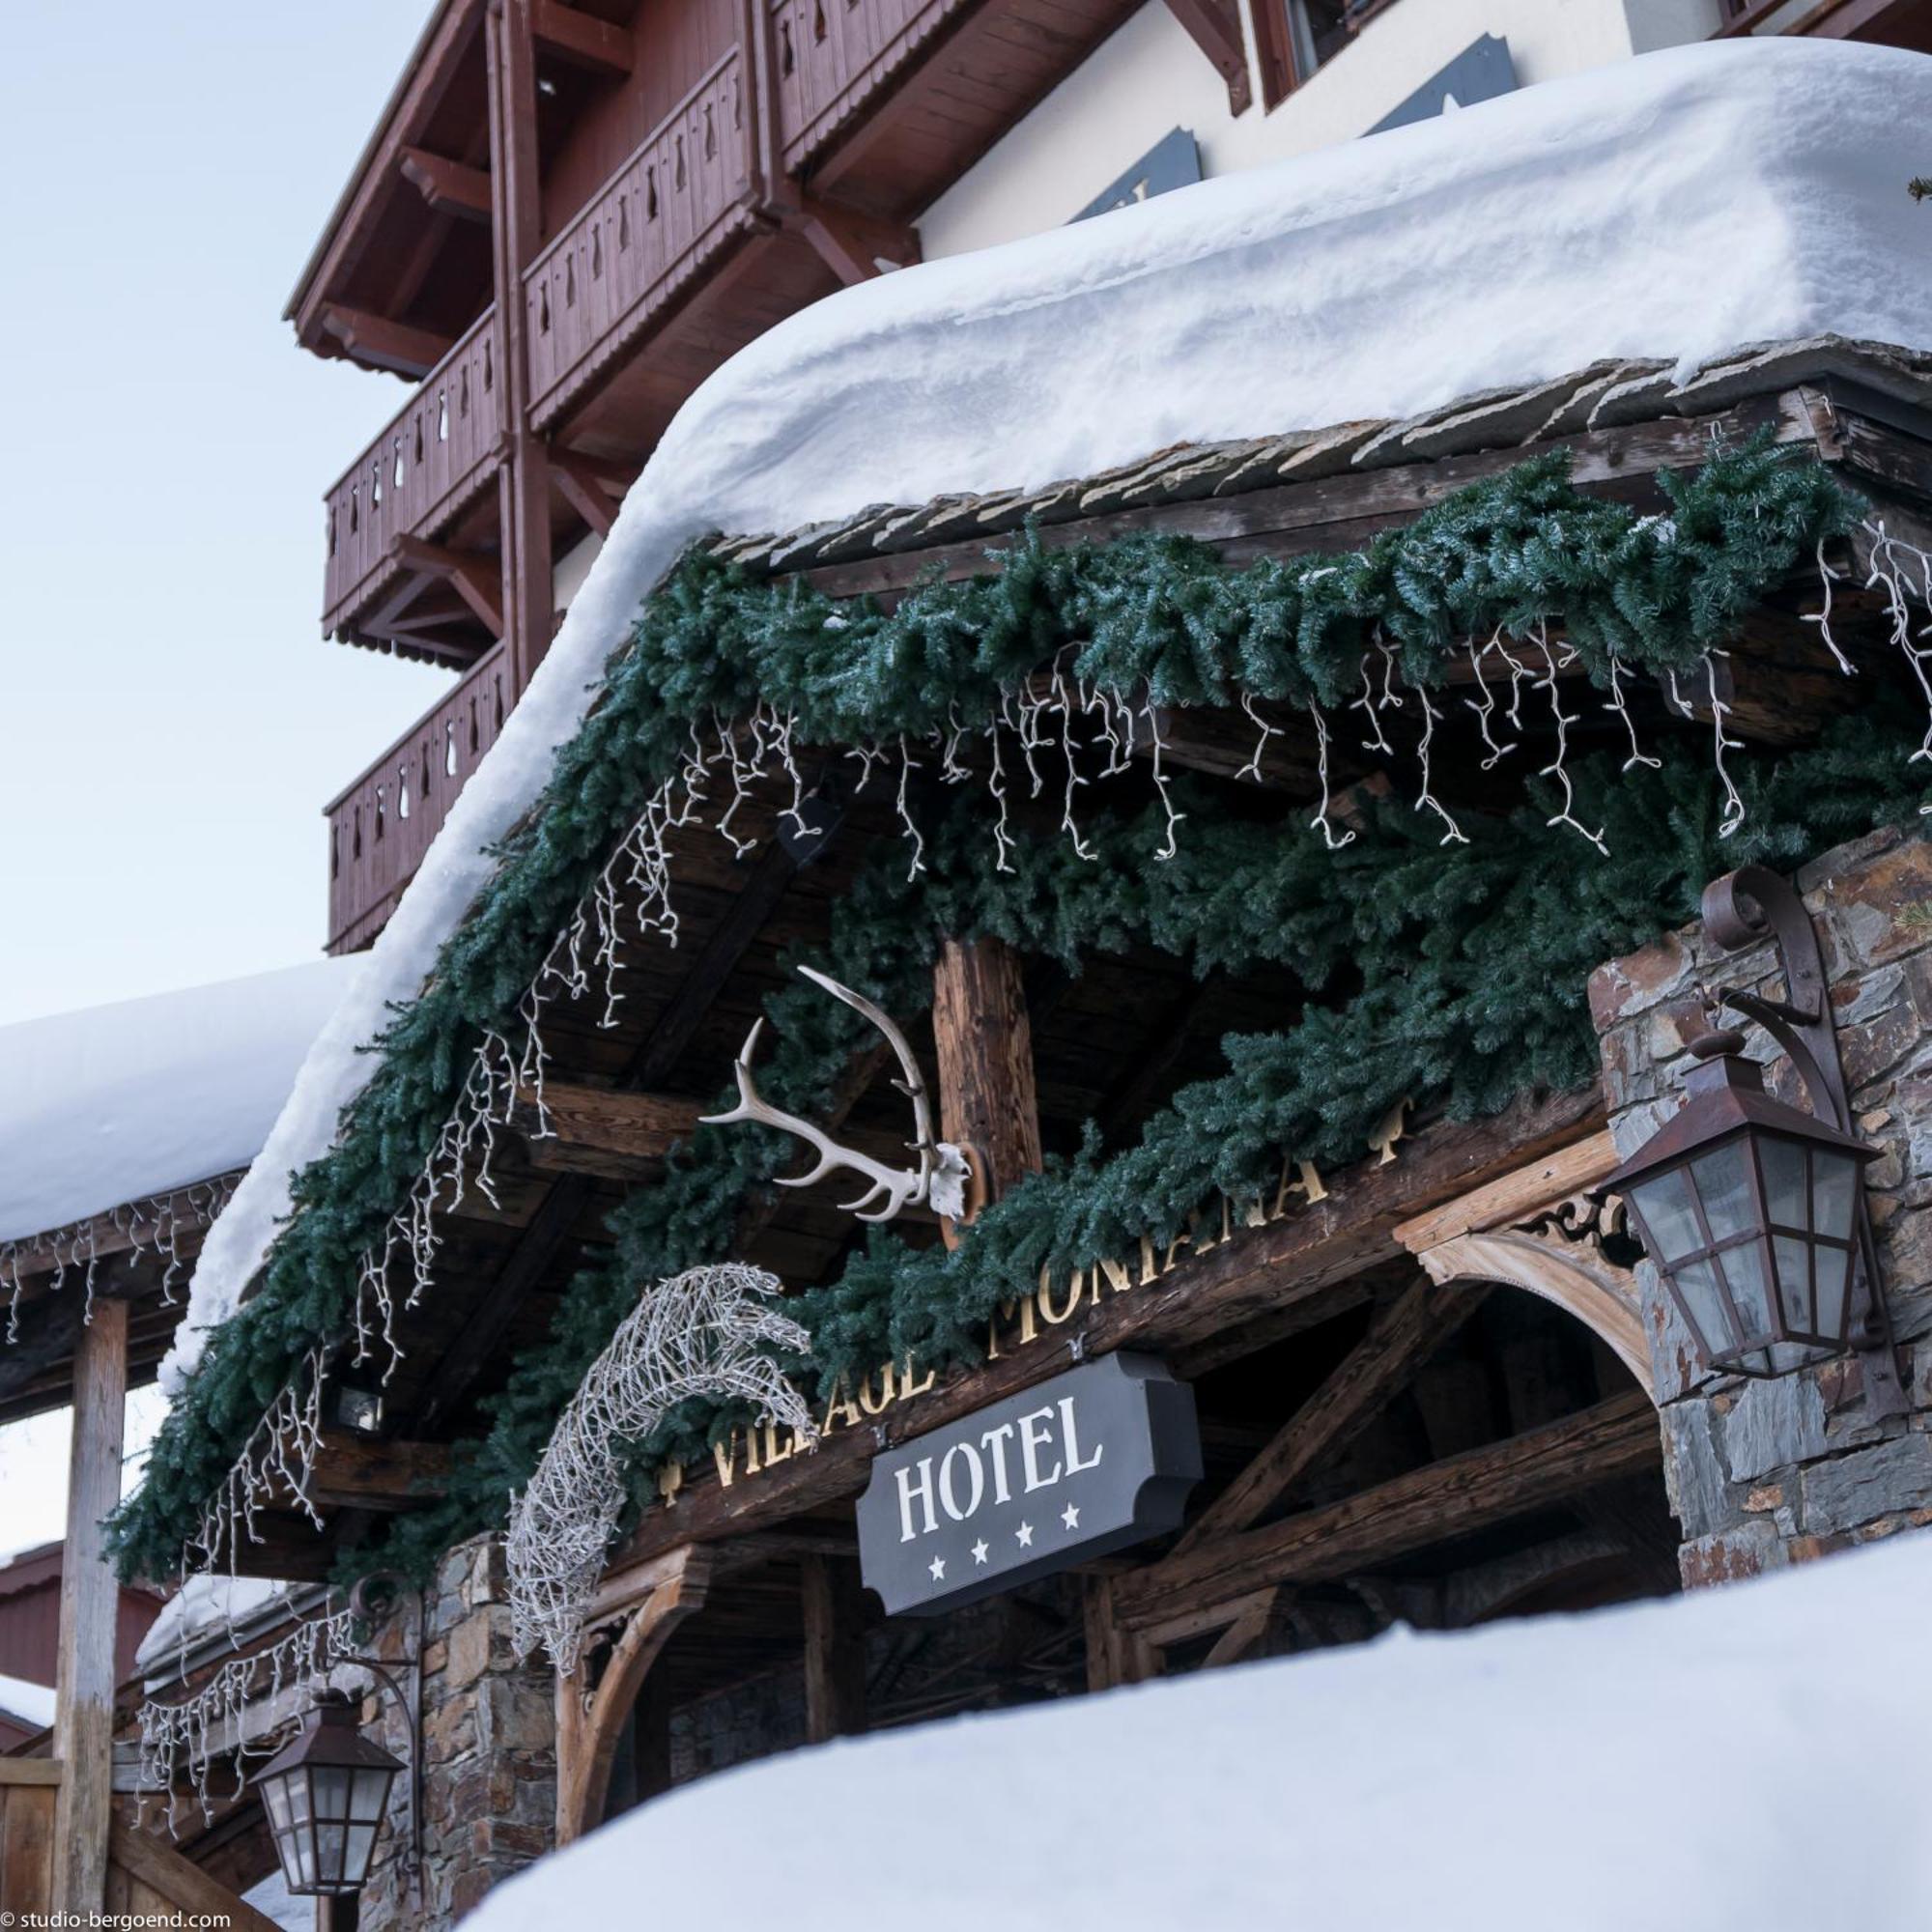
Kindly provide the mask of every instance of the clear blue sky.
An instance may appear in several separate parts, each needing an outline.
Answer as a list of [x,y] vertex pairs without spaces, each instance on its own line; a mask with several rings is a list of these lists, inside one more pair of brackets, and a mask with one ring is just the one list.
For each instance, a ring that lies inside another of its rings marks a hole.
[[321,639],[323,492],[406,397],[401,382],[300,353],[280,311],[429,11],[429,0],[338,0],[327,9],[234,0],[73,6],[35,0],[9,10],[0,77],[0,1022],[295,963],[321,948],[327,900],[322,806],[437,697],[447,674]]

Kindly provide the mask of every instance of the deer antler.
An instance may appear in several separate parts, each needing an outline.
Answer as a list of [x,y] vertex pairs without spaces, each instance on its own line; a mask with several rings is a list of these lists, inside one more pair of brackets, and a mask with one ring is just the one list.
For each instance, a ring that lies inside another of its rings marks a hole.
[[802,1140],[818,1154],[816,1161],[804,1174],[777,1178],[777,1184],[801,1188],[843,1168],[869,1183],[857,1198],[840,1206],[867,1222],[885,1222],[910,1207],[930,1205],[943,1214],[962,1212],[968,1169],[959,1150],[936,1141],[928,1097],[915,1056],[899,1028],[874,1003],[811,967],[800,966],[803,975],[867,1018],[883,1034],[897,1059],[904,1077],[893,1083],[912,1101],[914,1137],[908,1145],[918,1157],[915,1168],[893,1167],[839,1143],[802,1117],[775,1107],[758,1094],[751,1066],[764,1023],[762,1016],[754,1023],[733,1067],[740,1097],[738,1105],[726,1113],[702,1118],[713,1125],[751,1121],[776,1127]]

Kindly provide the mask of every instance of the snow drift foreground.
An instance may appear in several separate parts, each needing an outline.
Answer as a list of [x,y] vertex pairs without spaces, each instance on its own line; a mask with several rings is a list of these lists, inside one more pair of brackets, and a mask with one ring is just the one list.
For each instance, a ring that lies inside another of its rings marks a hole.
[[1606,357],[1672,357],[1684,372],[1744,346],[1828,332],[1911,347],[1932,346],[1932,247],[1904,184],[1925,167],[1921,130],[1932,119],[1932,60],[1891,49],[1806,40],[1747,39],[1677,49],[1514,94],[1461,113],[1185,190],[997,250],[939,261],[842,292],[781,324],[721,368],[686,404],[639,478],[541,668],[407,892],[359,981],[320,1037],[265,1151],[207,1243],[165,1380],[174,1387],[262,1262],[288,1201],[288,1175],[323,1153],[373,1064],[359,1049],[383,1027],[388,1003],[411,998],[492,868],[486,853],[534,799],[590,702],[599,669],[679,551],[700,533],[779,531],[883,502],[916,504],[947,492],[1037,487],[1140,458],[1163,447],[1413,413],[1490,387],[1562,377]]
[[498,1889],[466,1923],[468,1932],[527,1932],[625,1923],[782,1925],[806,1932],[913,1925],[924,1932],[1916,1932],[1932,1922],[1932,1861],[1925,1858],[1921,1740],[1932,1730],[1932,1679],[1922,1665],[1932,1539],[1921,1535],[1690,1598],[1436,1636],[1396,1633],[1375,1643],[803,1751],[685,1788],[628,1815]]

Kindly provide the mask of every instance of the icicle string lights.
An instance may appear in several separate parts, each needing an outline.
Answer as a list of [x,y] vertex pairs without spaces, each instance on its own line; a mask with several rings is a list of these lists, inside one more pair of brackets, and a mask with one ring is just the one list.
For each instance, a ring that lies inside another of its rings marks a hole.
[[648,1437],[673,1406],[696,1397],[748,1406],[760,1423],[788,1429],[804,1448],[817,1440],[811,1413],[770,1351],[808,1354],[810,1341],[801,1324],[779,1312],[777,1277],[747,1265],[726,1263],[693,1269],[647,1289],[562,1412],[527,1489],[513,1500],[505,1542],[515,1649],[523,1659],[541,1646],[561,1678],[575,1674],[580,1660],[584,1617],[628,1497],[624,1449]]
[[[213,1824],[215,1804],[211,1784],[215,1765],[226,1758],[233,1780],[232,1797],[242,1794],[249,1759],[269,1756],[306,1713],[305,1688],[315,1679],[326,1678],[355,1648],[355,1615],[347,1607],[298,1622],[288,1634],[262,1649],[225,1660],[201,1686],[180,1700],[145,1700],[138,1711],[140,1770],[137,1824],[156,1794],[164,1794],[169,1832],[178,1835],[179,1785],[185,1776],[190,1782],[204,1826]],[[185,1620],[175,1668],[185,1679],[190,1666],[190,1634]],[[232,1620],[227,1631],[231,1647],[240,1647]]]
[[165,1262],[160,1295],[166,1305],[175,1303],[174,1287],[185,1264],[179,1244],[184,1234],[210,1226],[226,1205],[240,1177],[232,1174],[115,1207],[107,1214],[71,1223],[35,1236],[0,1241],[0,1289],[6,1290],[8,1304],[5,1340],[13,1344],[18,1337],[18,1308],[26,1280],[50,1274],[50,1292],[62,1292],[71,1273],[82,1275],[88,1320],[91,1316],[99,1270],[118,1260],[128,1268],[149,1253]]

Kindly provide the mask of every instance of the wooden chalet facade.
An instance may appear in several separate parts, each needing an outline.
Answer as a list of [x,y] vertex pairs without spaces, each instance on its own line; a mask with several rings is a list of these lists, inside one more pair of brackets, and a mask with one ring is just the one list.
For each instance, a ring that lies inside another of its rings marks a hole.
[[[1795,1492],[1879,1451],[1856,1426],[1757,1418],[1758,1463],[1733,1483],[1709,1446],[1741,1399],[1698,1375],[1618,1218],[1590,1203],[1653,1101],[1626,1034],[1683,1036],[1701,941],[1694,930],[1601,968],[1589,995],[1605,1047],[1604,1077],[1460,1123],[1405,1105],[1333,1167],[1290,1161],[1259,1199],[1208,1198],[1183,1236],[1014,1287],[978,1367],[938,1374],[897,1362],[833,1395],[811,1451],[780,1428],[732,1432],[707,1457],[670,1463],[597,1585],[576,1676],[516,1660],[501,1542],[487,1536],[457,1548],[379,1652],[405,1670],[422,1737],[419,1865],[400,1819],[354,1921],[367,1927],[450,1923],[506,1873],[662,1790],[773,1750],[836,1736],[1359,1639],[1401,1620],[1439,1628],[1673,1591],[1888,1532],[1932,1500],[1932,1479],[1898,1473],[1870,1513],[1804,1514]],[[672,833],[681,943],[630,949],[614,1017],[592,995],[551,1010],[544,1098],[495,1151],[496,1201],[472,1192],[443,1216],[435,1290],[398,1313],[379,1432],[326,1426],[305,1490],[320,1534],[290,1495],[270,1498],[230,1554],[239,1571],[321,1584],[388,1525],[439,1501],[521,1355],[550,1335],[571,1279],[608,1251],[611,1210],[656,1179],[712,1106],[789,957],[819,952],[874,842],[901,828],[886,788],[826,784],[827,812],[802,836],[781,824],[784,797],[757,791],[738,822],[757,850],[738,860],[705,828]],[[1763,434],[1865,491],[1903,538],[1932,535],[1932,381],[1921,358],[1824,339],[1744,355],[1683,384],[1662,364],[1625,364],[1418,416],[1183,451],[1040,495],[956,498],[722,546],[751,574],[890,603],[917,579],[965,579],[1030,526],[1047,548],[1142,533],[1190,535],[1230,564],[1341,551],[1557,447],[1586,495],[1651,512],[1714,445]],[[860,1587],[853,1506],[879,1454],[1117,1350],[1155,1354],[1195,1390],[1206,1468],[1179,1533],[934,1619],[888,1621]],[[1065,963],[984,937],[942,947],[912,1050],[936,1076],[941,1133],[975,1150],[995,1200],[1096,1123],[1106,1147],[1125,1146],[1233,1034],[1268,1026],[1302,995],[1273,967],[1197,975],[1151,944],[1106,948]],[[1878,689],[1911,697],[1880,597],[1839,584],[1833,637],[1861,675],[1844,679],[1815,626],[1816,581],[1792,582],[1751,613],[1705,701],[1647,689],[1629,700],[1644,737],[1707,739],[1714,718],[1750,749],[1797,752]],[[1157,751],[1215,811],[1298,824],[1332,785],[1343,819],[1378,795],[1368,765],[1341,747],[1324,774],[1305,718],[1266,704],[1251,711],[1166,711],[1117,782],[1147,793]],[[1807,875],[1848,1010],[1862,1015],[1901,958],[1917,973],[1926,936],[1905,912],[1932,876],[1916,828],[1844,848]],[[740,1205],[729,1252],[798,1288],[832,1279],[863,1245],[838,1184],[754,1190]],[[854,1060],[824,1131],[888,1161],[903,1143],[903,1106],[875,1051]],[[1889,1069],[1922,1055],[1932,1014],[1896,999],[1847,1052],[1872,1108],[1917,1119]],[[1468,722],[1450,722],[1441,795],[1460,812],[1494,800]],[[267,1848],[243,1793],[208,1847],[240,1887]],[[1917,1214],[1899,1197],[1897,1289],[1917,1307]],[[370,1699],[363,1721],[400,1753],[411,1746],[392,1705]],[[1573,718],[1580,748],[1609,745],[1623,723]],[[1028,804],[1015,829],[1050,839],[1055,811]],[[929,1212],[902,1225],[915,1247],[941,1238]]]

